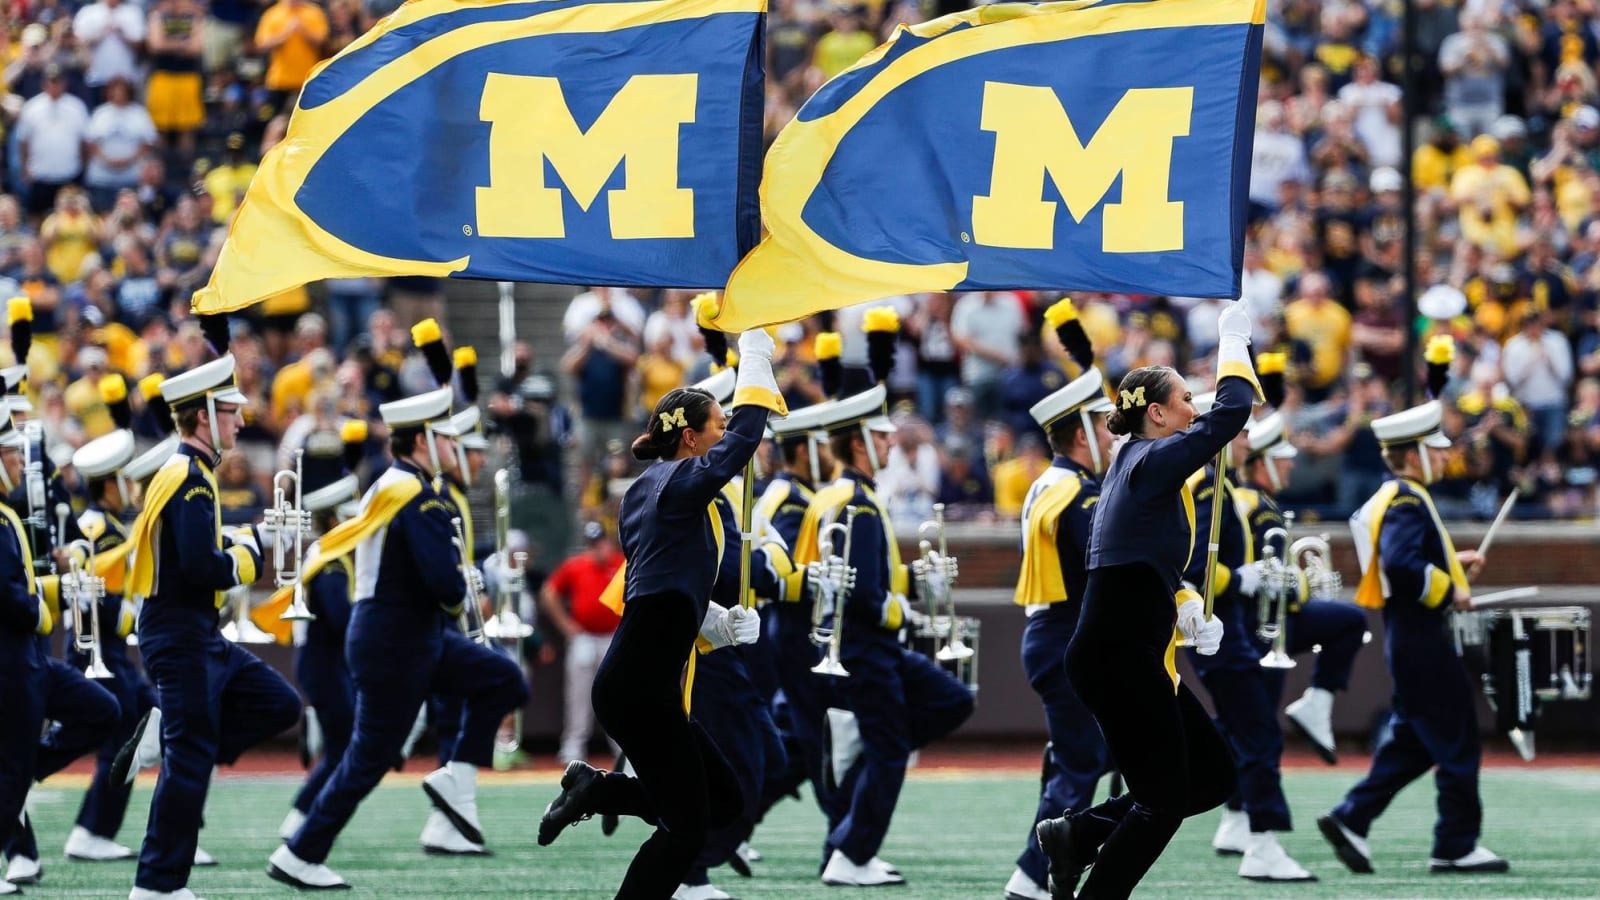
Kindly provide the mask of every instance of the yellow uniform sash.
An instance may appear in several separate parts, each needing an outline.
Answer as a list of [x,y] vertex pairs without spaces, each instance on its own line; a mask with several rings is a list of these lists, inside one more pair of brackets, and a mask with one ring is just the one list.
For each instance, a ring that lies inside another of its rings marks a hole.
[[[197,462],[213,499],[216,549],[223,549],[221,510],[216,482],[210,466],[202,459],[176,453],[154,476],[145,494],[145,504],[132,526],[127,543],[133,559],[126,592],[139,597],[150,597],[155,585],[157,547],[155,540],[155,531],[165,507],[175,496],[187,478],[188,462],[191,458]],[[225,592],[216,591],[213,602],[219,610],[225,602]],[[147,552],[138,552],[141,547]]]
[[[1381,531],[1386,512],[1396,499],[1401,487],[1400,480],[1391,480],[1383,485],[1364,509],[1370,510],[1368,537],[1371,542],[1371,553],[1357,589],[1355,601],[1361,607],[1380,609],[1385,605],[1381,575],[1382,563],[1379,551]],[[1442,603],[1452,584],[1463,596],[1471,593],[1466,573],[1457,559],[1453,542],[1439,517],[1428,491],[1419,483],[1406,479],[1406,483],[1428,511],[1438,533],[1448,565],[1447,574],[1434,567],[1423,603],[1433,608]]]
[[[837,521],[854,493],[857,483],[848,479],[840,479],[833,484],[816,492],[804,516],[792,557],[796,566],[802,568],[811,562],[820,561],[819,533],[822,525]],[[898,542],[888,517],[880,516],[888,548],[890,592],[905,595],[909,586],[909,579],[906,567],[902,564]],[[862,484],[862,490],[874,505],[879,504],[874,492]],[[842,553],[842,546],[835,550]]]
[[[322,569],[334,561],[348,556],[359,545],[390,524],[396,515],[422,491],[422,482],[413,476],[395,480],[378,488],[357,516],[330,529],[315,545],[302,566],[301,583],[308,585]],[[292,633],[292,623],[279,617],[292,603],[293,584],[277,589],[266,602],[254,607],[249,616],[257,626],[273,635],[279,643],[287,643]]]
[[1023,532],[1024,540],[1020,577],[1014,595],[1014,602],[1022,607],[1056,603],[1069,599],[1062,574],[1056,538],[1060,517],[1078,497],[1082,489],[1082,478],[1077,472],[1066,471],[1058,480],[1044,488],[1029,506]]

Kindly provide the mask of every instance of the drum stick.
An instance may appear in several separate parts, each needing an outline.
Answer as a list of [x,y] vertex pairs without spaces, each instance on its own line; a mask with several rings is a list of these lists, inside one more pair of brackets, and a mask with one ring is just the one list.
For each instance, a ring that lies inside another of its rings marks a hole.
[[1485,556],[1497,531],[1508,516],[1513,506],[1520,494],[1520,488],[1514,488],[1502,505],[1491,525],[1484,535],[1477,551],[1480,556]]
[[1537,586],[1530,586],[1503,590],[1484,595],[1480,597],[1474,597],[1472,605],[1474,609],[1494,605],[1505,604],[1515,601],[1533,598],[1539,596],[1540,590]]

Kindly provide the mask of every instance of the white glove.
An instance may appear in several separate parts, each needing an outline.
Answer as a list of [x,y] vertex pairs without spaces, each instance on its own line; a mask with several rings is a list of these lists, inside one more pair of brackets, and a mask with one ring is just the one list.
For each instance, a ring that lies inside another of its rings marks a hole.
[[750,357],[755,356],[770,361],[775,352],[775,343],[771,336],[763,328],[756,328],[742,333],[738,341],[738,348],[741,361]]
[[743,645],[754,644],[760,639],[760,615],[756,610],[742,606],[737,606],[728,610],[725,617],[725,621],[729,622],[734,638],[734,643]]
[[1254,597],[1257,593],[1261,584],[1262,576],[1257,564],[1249,564],[1234,570],[1234,575],[1238,582],[1239,592],[1246,597]]
[[715,650],[738,643],[753,643],[759,638],[759,616],[753,611],[747,611],[740,607],[728,609],[711,602],[699,632]]
[[1231,302],[1226,304],[1218,319],[1219,344],[1218,355],[1218,366],[1228,362],[1244,362],[1247,366],[1251,363],[1248,351],[1252,325],[1250,317],[1243,307],[1242,302]]
[[771,359],[776,347],[772,339],[763,329],[754,329],[742,333],[738,343],[740,360],[734,393],[746,388],[755,388],[778,395],[779,391],[772,368]]
[[1190,599],[1181,604],[1177,611],[1177,627],[1189,646],[1195,646],[1197,642],[1199,633],[1205,622],[1204,605],[1200,599]]
[[1198,654],[1208,656],[1214,655],[1219,651],[1224,632],[1224,622],[1218,617],[1213,617],[1202,624],[1193,645]]

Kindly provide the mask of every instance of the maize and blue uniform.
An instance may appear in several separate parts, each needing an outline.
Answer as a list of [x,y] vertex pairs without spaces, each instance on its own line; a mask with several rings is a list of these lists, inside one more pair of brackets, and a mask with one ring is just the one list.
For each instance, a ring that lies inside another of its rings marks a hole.
[[710,832],[738,821],[745,805],[738,775],[699,722],[689,717],[691,706],[679,685],[688,666],[691,697],[698,666],[695,650],[728,544],[739,536],[727,534],[715,501],[727,483],[742,472],[760,444],[769,410],[749,403],[730,413],[723,437],[703,456],[654,462],[629,486],[621,506],[618,532],[626,562],[623,617],[596,674],[592,696],[597,720],[626,755],[637,776],[613,772],[598,780],[589,792],[590,813],[635,816],[657,827],[635,855],[616,896],[650,898],[671,896],[704,848]]
[[[782,694],[789,763],[787,774],[766,799],[768,808],[809,780],[817,803],[832,822],[841,814],[832,813],[823,776],[824,754],[823,726],[827,708],[836,704],[832,680],[811,671],[824,652],[811,638],[813,608],[810,602],[769,604],[764,610],[762,639],[775,659],[777,682]],[[802,522],[815,493],[810,484],[788,472],[779,472],[758,501],[758,513],[791,550],[798,546]]]
[[[442,637],[454,650],[454,655],[463,660],[472,660],[480,685],[495,708],[511,701],[514,706],[492,719],[483,708],[469,707],[468,699],[458,691],[437,691],[429,697],[429,717],[435,728],[438,761],[441,767],[456,759],[484,768],[492,767],[494,743],[504,716],[527,703],[528,689],[520,667],[498,640],[483,645],[467,637],[457,616],[444,614]],[[461,519],[468,565],[477,565],[472,557],[474,542],[471,511],[465,488],[453,475],[442,475],[443,493]]]
[[[764,811],[763,800],[771,795],[788,770],[787,752],[768,703],[751,674],[751,658],[771,651],[758,643],[731,647],[701,655],[697,661],[692,700],[693,715],[723,755],[739,783],[742,801],[740,814],[733,823],[712,830],[683,883],[693,885],[708,884],[707,870],[730,860],[740,843],[747,840]],[[774,606],[784,605],[787,593],[801,588],[793,566],[782,548],[766,545],[752,548],[750,567],[752,594]],[[728,608],[739,604],[741,547],[737,541],[725,541],[721,566],[712,595],[713,601]],[[715,501],[725,535],[738,535],[739,521],[727,489]]]
[[16,827],[33,780],[39,745],[39,736],[45,717],[45,679],[47,648],[37,639],[40,622],[41,600],[32,577],[32,555],[22,523],[11,507],[0,500],[0,719],[6,726],[0,729],[0,839],[8,840]]
[[1184,818],[1220,806],[1235,787],[1234,768],[1226,745],[1196,697],[1179,681],[1174,664],[1176,612],[1182,576],[1196,549],[1197,508],[1186,482],[1241,432],[1252,406],[1254,382],[1246,366],[1240,371],[1222,366],[1214,406],[1186,430],[1154,441],[1132,435],[1117,451],[1103,481],[1090,545],[1083,611],[1066,657],[1070,682],[1094,716],[1130,791],[1072,817],[1085,842],[1102,847],[1079,896],[1124,898],[1142,878],[1176,832]]
[[435,692],[464,696],[468,721],[454,757],[483,767],[491,764],[494,729],[526,693],[519,676],[513,685],[498,677],[503,658],[468,641],[449,641],[441,609],[458,609],[467,591],[459,554],[453,542],[455,507],[435,489],[430,478],[408,461],[396,461],[363,497],[363,520],[383,494],[414,492],[390,518],[355,547],[355,602],[346,636],[346,657],[356,691],[355,724],[350,745],[313,803],[301,828],[287,843],[291,852],[303,862],[324,863],[335,839],[398,757],[422,703]]
[[305,586],[305,603],[315,619],[295,626],[298,643],[295,654],[295,676],[309,711],[313,709],[322,737],[321,755],[294,798],[293,808],[305,814],[340,762],[351,740],[355,714],[355,687],[345,655],[345,645],[352,612],[354,584],[349,557],[342,557],[322,568]]
[[806,517],[795,562],[812,562],[817,552],[813,526],[819,529],[844,515],[846,507],[855,507],[847,564],[856,569],[856,584],[844,603],[841,660],[850,677],[836,679],[837,696],[857,718],[862,746],[862,758],[847,777],[841,778],[839,807],[844,813],[832,826],[824,851],[824,861],[837,849],[855,865],[865,865],[878,854],[887,833],[903,783],[910,753],[952,732],[972,714],[975,700],[965,686],[928,656],[912,652],[898,642],[909,578],[887,517],[877,499],[873,479],[848,467],[837,482],[817,492]]
[[1448,633],[1444,619],[1456,598],[1471,594],[1467,581],[1425,486],[1406,478],[1388,482],[1363,511],[1379,522],[1375,558],[1370,563],[1357,598],[1382,591],[1385,628],[1385,658],[1394,684],[1389,730],[1375,752],[1368,775],[1349,792],[1332,814],[1355,834],[1366,837],[1373,822],[1405,786],[1434,769],[1438,798],[1432,857],[1455,861],[1473,851],[1481,832],[1482,807],[1478,786],[1481,752],[1473,682]]
[[[1014,598],[1026,608],[1028,617],[1020,646],[1023,669],[1044,707],[1049,743],[1046,750],[1038,808],[1033,823],[1083,810],[1092,804],[1098,779],[1109,770],[1109,755],[1097,723],[1071,686],[1063,660],[1078,622],[1087,581],[1087,552],[1101,487],[1091,471],[1068,458],[1056,456],[1051,466],[1036,480],[1024,502],[1021,575]],[[1034,827],[1030,826],[1025,848],[1016,865],[1037,885],[1047,884],[1048,860],[1039,846]]]
[[[1247,526],[1238,503],[1231,474],[1223,482],[1221,529],[1214,577],[1214,615],[1223,619],[1225,629],[1220,651],[1211,657],[1190,652],[1191,663],[1212,697],[1221,730],[1231,746],[1238,771],[1238,801],[1248,816],[1252,833],[1292,831],[1291,816],[1281,782],[1281,759],[1285,739],[1277,716],[1283,683],[1282,672],[1263,668],[1259,661],[1271,646],[1257,635],[1259,595],[1246,596],[1240,591],[1241,570],[1256,559],[1253,533]],[[1191,477],[1189,484],[1194,496],[1197,547],[1209,543],[1215,473],[1212,465]],[[1196,587],[1203,583],[1207,555],[1196,552],[1186,570],[1185,578]]]
[[[218,625],[219,592],[254,582],[262,560],[258,552],[240,543],[224,549],[211,455],[184,442],[153,479],[147,505],[130,538],[141,543],[135,554],[151,551],[151,559],[132,565],[136,580],[141,568],[153,564],[153,587],[142,606],[137,625],[140,650],[162,711],[163,759],[134,884],[147,890],[173,892],[185,887],[192,867],[205,800],[215,765],[234,763],[245,750],[296,725],[302,708],[295,690],[273,669],[221,635]],[[155,496],[175,478],[170,495]],[[149,533],[141,533],[140,522],[148,523]]]

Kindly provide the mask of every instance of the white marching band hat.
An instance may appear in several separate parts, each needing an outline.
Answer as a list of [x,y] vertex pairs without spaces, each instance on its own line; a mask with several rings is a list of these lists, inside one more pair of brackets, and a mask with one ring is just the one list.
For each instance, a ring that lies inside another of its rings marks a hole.
[[216,402],[246,405],[249,399],[238,389],[235,377],[235,359],[230,352],[213,361],[165,379],[161,384],[160,389],[164,399],[174,411],[204,400],[208,395]]
[[176,451],[180,441],[177,435],[169,436],[124,466],[123,473],[126,477],[135,482],[142,481],[154,475],[161,467]]
[[1288,440],[1286,424],[1281,412],[1274,412],[1254,424],[1248,429],[1249,451],[1249,458],[1253,459],[1264,455],[1274,459],[1292,459],[1298,456],[1298,450]]
[[449,413],[453,397],[453,388],[447,386],[421,394],[381,404],[379,410],[381,418],[391,430],[414,429],[429,426],[435,434],[453,437],[458,436]]
[[6,408],[10,411],[31,412],[34,408],[22,387],[28,375],[28,366],[25,362],[0,369],[0,378],[4,379]]
[[1448,449],[1451,445],[1450,440],[1441,432],[1442,406],[1438,400],[1431,400],[1421,405],[1371,421],[1371,429],[1381,445],[1389,446],[1417,441],[1437,449]]
[[737,374],[735,369],[731,366],[725,367],[691,386],[709,392],[719,405],[726,405],[731,401],[734,394],[737,380]]
[[450,420],[450,426],[458,436],[461,447],[466,450],[487,451],[490,447],[480,428],[481,414],[479,409],[476,405],[468,407],[453,415]]
[[359,477],[353,474],[348,474],[324,487],[306,494],[302,498],[303,508],[309,512],[320,512],[335,508],[359,496]]
[[817,417],[816,426],[830,432],[835,432],[851,425],[862,424],[867,430],[885,433],[895,433],[898,429],[884,412],[887,390],[880,384],[859,393],[810,407]]
[[1468,300],[1462,291],[1450,285],[1440,284],[1428,288],[1418,299],[1417,308],[1423,315],[1436,320],[1449,320],[1461,315],[1465,312],[1468,306]]
[[108,434],[85,443],[72,455],[72,465],[84,479],[103,479],[111,476],[124,467],[133,459],[135,451],[135,441],[131,432],[125,429],[118,429]]
[[1115,407],[1105,396],[1103,379],[1098,370],[1091,367],[1081,375],[1032,406],[1029,412],[1033,419],[1042,427],[1047,429],[1062,418],[1080,409],[1091,414],[1108,413]]
[[819,415],[827,404],[817,404],[792,411],[786,416],[769,418],[768,429],[777,440],[793,439],[805,436],[809,432],[822,432],[823,424]]

